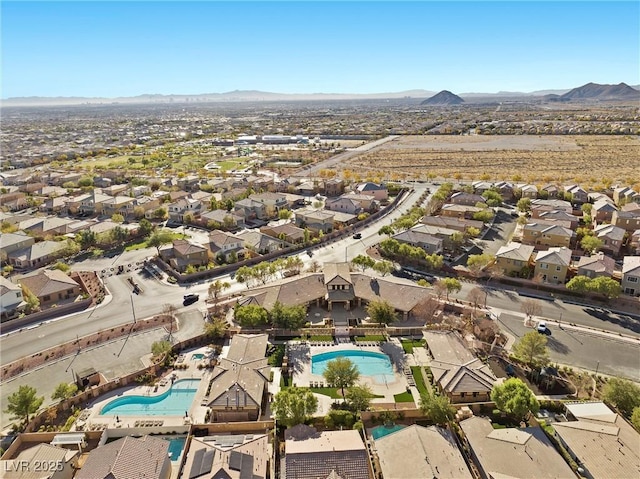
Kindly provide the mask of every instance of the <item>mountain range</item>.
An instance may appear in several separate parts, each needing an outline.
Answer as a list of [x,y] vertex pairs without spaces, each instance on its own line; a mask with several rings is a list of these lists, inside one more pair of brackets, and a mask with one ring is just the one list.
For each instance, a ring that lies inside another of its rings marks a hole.
[[[580,87],[569,90],[543,90],[526,93],[520,92],[476,93],[478,92],[454,94],[446,90],[439,93],[432,91],[419,89],[394,92],[363,94],[327,93],[292,94],[268,92],[253,90],[238,90],[222,93],[210,93],[189,95],[181,94],[170,95],[156,94],[147,94],[131,97],[106,98],[96,97],[15,97],[1,100],[2,106],[30,106],[100,104],[168,103],[177,102],[244,102],[283,101],[370,100],[400,99],[417,100],[441,95],[448,97],[442,104],[460,104],[451,95],[462,101],[494,101],[506,99],[521,100],[527,99],[549,101],[592,101],[633,100],[640,99],[640,86],[632,87],[624,83],[616,85],[608,85],[588,83]],[[458,103],[446,103],[454,100]],[[442,97],[436,100],[441,101]]]

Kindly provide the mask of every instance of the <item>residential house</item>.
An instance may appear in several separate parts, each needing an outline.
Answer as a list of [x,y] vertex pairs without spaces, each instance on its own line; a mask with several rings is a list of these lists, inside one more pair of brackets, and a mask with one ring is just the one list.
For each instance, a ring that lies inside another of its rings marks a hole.
[[540,191],[544,192],[546,195],[548,199],[553,199],[558,198],[560,191],[560,189],[555,185],[551,184],[547,184],[542,187]]
[[246,198],[234,203],[234,212],[235,214],[244,218],[247,223],[253,220],[264,220],[268,218],[267,209],[265,204],[259,201],[254,200],[250,198]]
[[294,215],[296,226],[303,228],[307,228],[316,234],[323,233],[328,233],[332,231],[334,226],[334,215],[332,212],[325,210],[300,209],[295,211]]
[[22,289],[19,284],[15,284],[5,277],[0,275],[0,319],[4,321],[6,319],[11,319],[18,315],[26,306],[22,293]]
[[265,207],[265,213],[268,218],[273,218],[277,217],[279,211],[288,208],[288,202],[285,195],[279,193],[265,192],[266,193],[253,194],[249,196],[249,199],[262,203]]
[[213,371],[207,398],[203,400],[211,410],[213,422],[255,421],[260,417],[265,393],[271,370],[265,355],[268,343],[268,335],[264,334],[257,335],[237,334],[232,337],[227,355],[218,359],[218,363]]
[[353,215],[357,215],[361,214],[364,210],[359,202],[353,199],[347,198],[344,196],[339,197],[331,199],[327,199],[325,203],[325,209],[332,211],[344,212]]
[[318,193],[318,187],[316,183],[311,181],[304,181],[297,185],[294,189],[296,193],[301,195],[307,197],[313,196]]
[[481,195],[485,192],[492,189],[494,187],[493,183],[481,180],[482,181],[475,181],[472,183],[472,187],[475,194],[480,195]]
[[455,192],[451,197],[449,201],[451,203],[459,205],[474,206],[479,203],[486,204],[486,199],[478,194],[474,194],[463,192]]
[[616,478],[635,477],[640,469],[640,435],[624,418],[614,412],[602,402],[587,402],[583,403],[565,403],[567,421],[552,422],[551,425],[555,431],[554,435],[576,463],[583,469],[582,476],[589,478]]
[[500,247],[495,256],[496,258],[496,265],[503,271],[505,275],[516,275],[521,273],[524,267],[531,265],[533,262],[534,246],[523,244],[516,242],[510,242],[507,244]]
[[85,216],[102,214],[102,203],[112,198],[111,196],[100,193],[95,189],[90,192],[90,193],[71,198],[67,204],[67,208],[70,214]]
[[517,186],[521,192],[521,198],[536,199],[538,196],[538,189],[535,185],[529,184],[525,184]]
[[357,202],[367,212],[371,213],[380,210],[380,202],[372,195],[361,194],[350,192],[352,193],[347,193],[341,196],[341,198],[346,198]]
[[430,366],[435,382],[442,393],[447,395],[452,403],[461,403],[490,401],[490,394],[494,384],[497,380],[488,366],[473,355],[467,348],[458,334],[452,331],[429,331],[422,333],[426,341],[425,346],[433,357]]
[[524,225],[522,232],[522,243],[539,247],[571,247],[575,241],[576,233],[568,228],[550,223],[541,221],[536,221]]
[[177,184],[180,189],[185,191],[194,192],[199,190],[199,185],[200,177],[196,175],[188,175],[177,180]]
[[515,197],[514,192],[514,185],[508,182],[503,181],[499,181],[493,185],[493,189],[499,193],[503,199],[503,201],[509,202],[514,200]]
[[75,232],[83,226],[82,222],[67,218],[61,218],[53,216],[48,216],[46,217],[36,217],[19,223],[18,227],[22,230],[38,237],[57,236]]
[[149,185],[139,185],[137,186],[133,186],[129,189],[131,196],[135,198],[139,198],[146,195],[150,195],[151,193],[151,189]]
[[459,236],[459,232],[450,228],[446,228],[424,224],[419,224],[412,227],[412,231],[428,234],[442,240],[442,245],[443,249],[449,251],[453,250],[456,246],[456,245],[453,239],[455,236]]
[[265,226],[259,229],[261,232],[275,238],[278,238],[292,244],[299,244],[305,242],[305,230],[290,223],[286,223],[278,226]]
[[334,197],[339,196],[344,193],[345,186],[343,179],[333,178],[324,182],[324,192],[327,197]]
[[0,242],[0,261],[6,261],[9,254],[19,250],[27,248],[35,243],[35,238],[21,231],[17,231],[14,233],[3,233]]
[[536,254],[534,275],[542,281],[554,284],[564,284],[567,276],[569,266],[571,265],[571,249],[564,247],[552,247],[545,251],[540,251]]
[[210,231],[209,238],[209,250],[217,257],[222,256],[225,262],[228,262],[234,259],[234,255],[237,259],[244,257],[244,245],[243,240],[230,233],[219,230]]
[[14,459],[4,460],[0,460],[0,465],[1,475],[3,479],[69,479],[73,477],[78,464],[79,455],[79,451],[68,449],[45,443],[41,443],[24,450],[20,451]]
[[609,201],[601,199],[597,201],[593,204],[591,214],[592,220],[598,224],[603,223],[611,223],[613,214],[616,210],[617,212],[617,207]]
[[208,211],[200,215],[200,222],[203,226],[208,227],[213,224],[218,228],[223,228],[226,230],[234,230],[240,228],[244,228],[246,225],[244,217],[235,214],[221,209]]
[[14,192],[8,193],[0,194],[0,208],[6,211],[19,211],[24,209],[28,207],[27,195],[23,192]]
[[173,257],[170,261],[171,264],[176,270],[183,271],[189,266],[197,267],[207,265],[209,261],[208,255],[209,251],[206,247],[183,239],[181,239],[172,241]]
[[235,479],[268,479],[271,459],[268,434],[228,434],[210,435],[202,437],[192,437],[190,442],[189,449],[183,469],[185,476],[192,479],[216,479],[220,478]]
[[285,447],[284,470],[280,476],[284,479],[374,479],[368,452],[360,434],[357,430],[324,431],[318,432],[315,428],[302,424],[285,429]]
[[477,467],[481,478],[486,479],[511,478],[528,479],[567,479],[574,478],[575,474],[555,448],[541,427],[509,428],[494,429],[489,418],[475,416],[464,420],[459,423],[463,432],[473,460]]
[[629,246],[631,253],[636,255],[640,255],[640,228],[632,233],[629,239]]
[[109,178],[105,177],[97,177],[97,176],[93,178],[93,183],[94,187],[105,188],[111,186],[112,182],[113,181]]
[[636,191],[629,187],[618,187],[613,189],[613,199],[615,203],[620,206],[630,203],[640,203],[640,193],[636,192]]
[[441,208],[441,215],[444,217],[449,217],[463,219],[472,219],[475,214],[484,210],[482,208],[474,206],[455,204],[444,204]]
[[42,241],[12,252],[7,255],[8,263],[17,269],[25,269],[44,266],[55,260],[63,251],[67,247],[66,242],[48,241]]
[[382,476],[386,479],[429,478],[433,477],[453,479],[470,479],[474,477],[470,471],[451,431],[437,426],[426,427],[415,424],[374,440],[375,447]]
[[624,293],[633,296],[640,296],[640,256],[625,256],[623,260],[621,288]]
[[147,196],[139,196],[141,197],[134,198],[132,202],[127,205],[126,212],[126,217],[136,216],[138,210],[142,212],[145,218],[149,219],[153,218],[155,212],[161,205],[160,199],[155,197]]
[[450,229],[465,233],[471,228],[475,228],[479,231],[483,231],[484,225],[482,221],[473,220],[461,218],[454,218],[446,216],[425,216],[421,219],[421,223],[431,226]]
[[600,276],[611,277],[615,268],[615,262],[613,258],[606,256],[603,252],[599,252],[589,257],[585,256],[581,257],[577,265],[577,274],[591,278],[594,278]]
[[537,208],[541,208],[549,210],[562,210],[569,214],[573,213],[573,207],[570,202],[564,200],[554,199],[536,199],[531,201],[531,209],[532,211]]
[[375,200],[379,201],[383,201],[388,199],[388,191],[386,186],[382,184],[378,184],[370,182],[366,182],[364,183],[358,184],[355,191],[359,194],[369,196],[373,196]]
[[618,256],[623,245],[626,232],[624,229],[607,223],[594,227],[594,235],[604,243],[600,249],[609,253],[613,256]]
[[158,479],[170,479],[172,472],[171,460],[169,454],[169,442],[163,438],[158,438],[146,435],[141,437],[125,436],[115,441],[107,443],[93,450],[77,473],[74,479],[129,479],[133,478]]
[[571,194],[572,204],[583,204],[588,202],[588,194],[583,188],[578,185],[569,185],[564,187],[565,193]]
[[255,230],[247,230],[239,232],[236,236],[241,240],[242,240],[246,249],[253,251],[259,254],[266,254],[281,250],[289,246],[291,246],[285,241],[268,235]]
[[185,197],[179,199],[174,202],[167,205],[167,209],[169,220],[169,222],[182,224],[189,221],[184,221],[191,218],[191,221],[198,221],[202,213],[205,209],[205,207],[201,201],[190,197]]
[[640,228],[640,204],[634,203],[629,203],[625,205],[618,211],[613,212],[611,222],[614,225],[624,229],[625,231],[632,232]]
[[45,199],[43,203],[38,208],[40,212],[52,214],[59,214],[63,212],[67,209],[67,204],[71,199],[68,195],[64,195]]
[[33,275],[23,277],[19,280],[20,284],[28,289],[40,302],[40,307],[44,309],[64,301],[74,300],[83,293],[79,284],[62,271],[55,269],[51,270],[45,270]]
[[129,188],[129,184],[111,184],[101,189],[101,193],[105,195],[114,197],[119,195],[123,195]]
[[443,240],[427,233],[415,230],[412,228],[396,234],[391,237],[399,242],[407,244],[415,247],[419,247],[425,250],[429,254],[440,254],[443,250]]
[[547,222],[553,223],[573,230],[578,227],[579,223],[579,218],[562,210],[553,210],[541,211],[540,209],[536,209],[532,214],[532,218],[541,220]]

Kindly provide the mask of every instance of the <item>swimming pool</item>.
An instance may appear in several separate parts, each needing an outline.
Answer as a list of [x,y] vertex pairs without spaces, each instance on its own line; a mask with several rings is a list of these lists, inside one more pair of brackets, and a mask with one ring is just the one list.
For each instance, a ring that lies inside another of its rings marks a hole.
[[322,375],[329,361],[339,357],[345,357],[351,360],[358,368],[360,375],[370,377],[377,383],[382,384],[395,381],[395,378],[392,365],[388,356],[384,354],[369,351],[353,350],[341,350],[337,351],[331,351],[314,355],[312,358],[312,374]]
[[173,462],[177,462],[181,455],[185,445],[186,437],[164,437],[165,440],[169,441],[169,448],[168,452],[170,456],[170,460]]
[[196,361],[201,360],[205,357],[205,355],[201,353],[194,353],[191,358],[192,361]]
[[103,407],[100,413],[102,415],[135,416],[164,416],[183,415],[190,409],[201,379],[185,379],[176,381],[169,390],[159,395],[153,396],[141,396],[137,395],[123,396],[115,399],[111,401]]
[[385,436],[393,433],[402,429],[406,427],[406,426],[398,424],[394,424],[390,426],[383,425],[372,428],[371,433],[374,439],[379,439]]

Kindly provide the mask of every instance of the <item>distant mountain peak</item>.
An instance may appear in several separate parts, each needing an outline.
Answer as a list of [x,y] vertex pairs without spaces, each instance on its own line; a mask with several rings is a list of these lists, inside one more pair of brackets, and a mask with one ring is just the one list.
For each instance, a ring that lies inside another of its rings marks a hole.
[[443,90],[435,95],[421,102],[421,105],[441,106],[452,105],[458,105],[464,103],[464,100],[460,97],[447,90]]
[[581,100],[619,100],[640,99],[640,92],[623,82],[616,85],[600,84],[591,82],[579,87],[575,88],[560,96],[560,101]]

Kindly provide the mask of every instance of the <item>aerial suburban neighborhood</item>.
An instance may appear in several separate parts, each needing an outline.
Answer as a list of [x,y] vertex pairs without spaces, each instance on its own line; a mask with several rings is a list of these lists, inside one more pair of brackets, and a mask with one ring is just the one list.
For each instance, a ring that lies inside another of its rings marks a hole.
[[[2,478],[26,478],[45,462],[50,468],[38,477],[63,478],[384,478],[635,478],[640,465],[640,183],[623,166],[595,179],[574,171],[555,176],[510,162],[501,174],[482,162],[522,153],[566,160],[578,151],[567,145],[580,143],[586,156],[606,140],[617,157],[638,149],[638,120],[628,121],[626,106],[589,104],[594,116],[606,118],[608,131],[565,131],[577,113],[559,108],[551,130],[540,135],[515,135],[526,123],[529,110],[513,103],[496,112],[482,103],[464,108],[410,109],[404,99],[391,108],[373,100],[352,108],[340,103],[273,105],[280,116],[264,116],[259,106],[197,105],[162,103],[138,110],[134,104],[81,107],[94,118],[55,135],[52,126],[77,114],[71,107],[3,108],[0,208],[1,320]],[[427,120],[436,113],[450,123],[449,134]],[[463,115],[474,116],[475,125],[459,131]],[[248,108],[266,123],[246,121]],[[467,153],[478,155],[478,165],[470,169]],[[353,120],[348,128],[338,128],[345,116]]]

